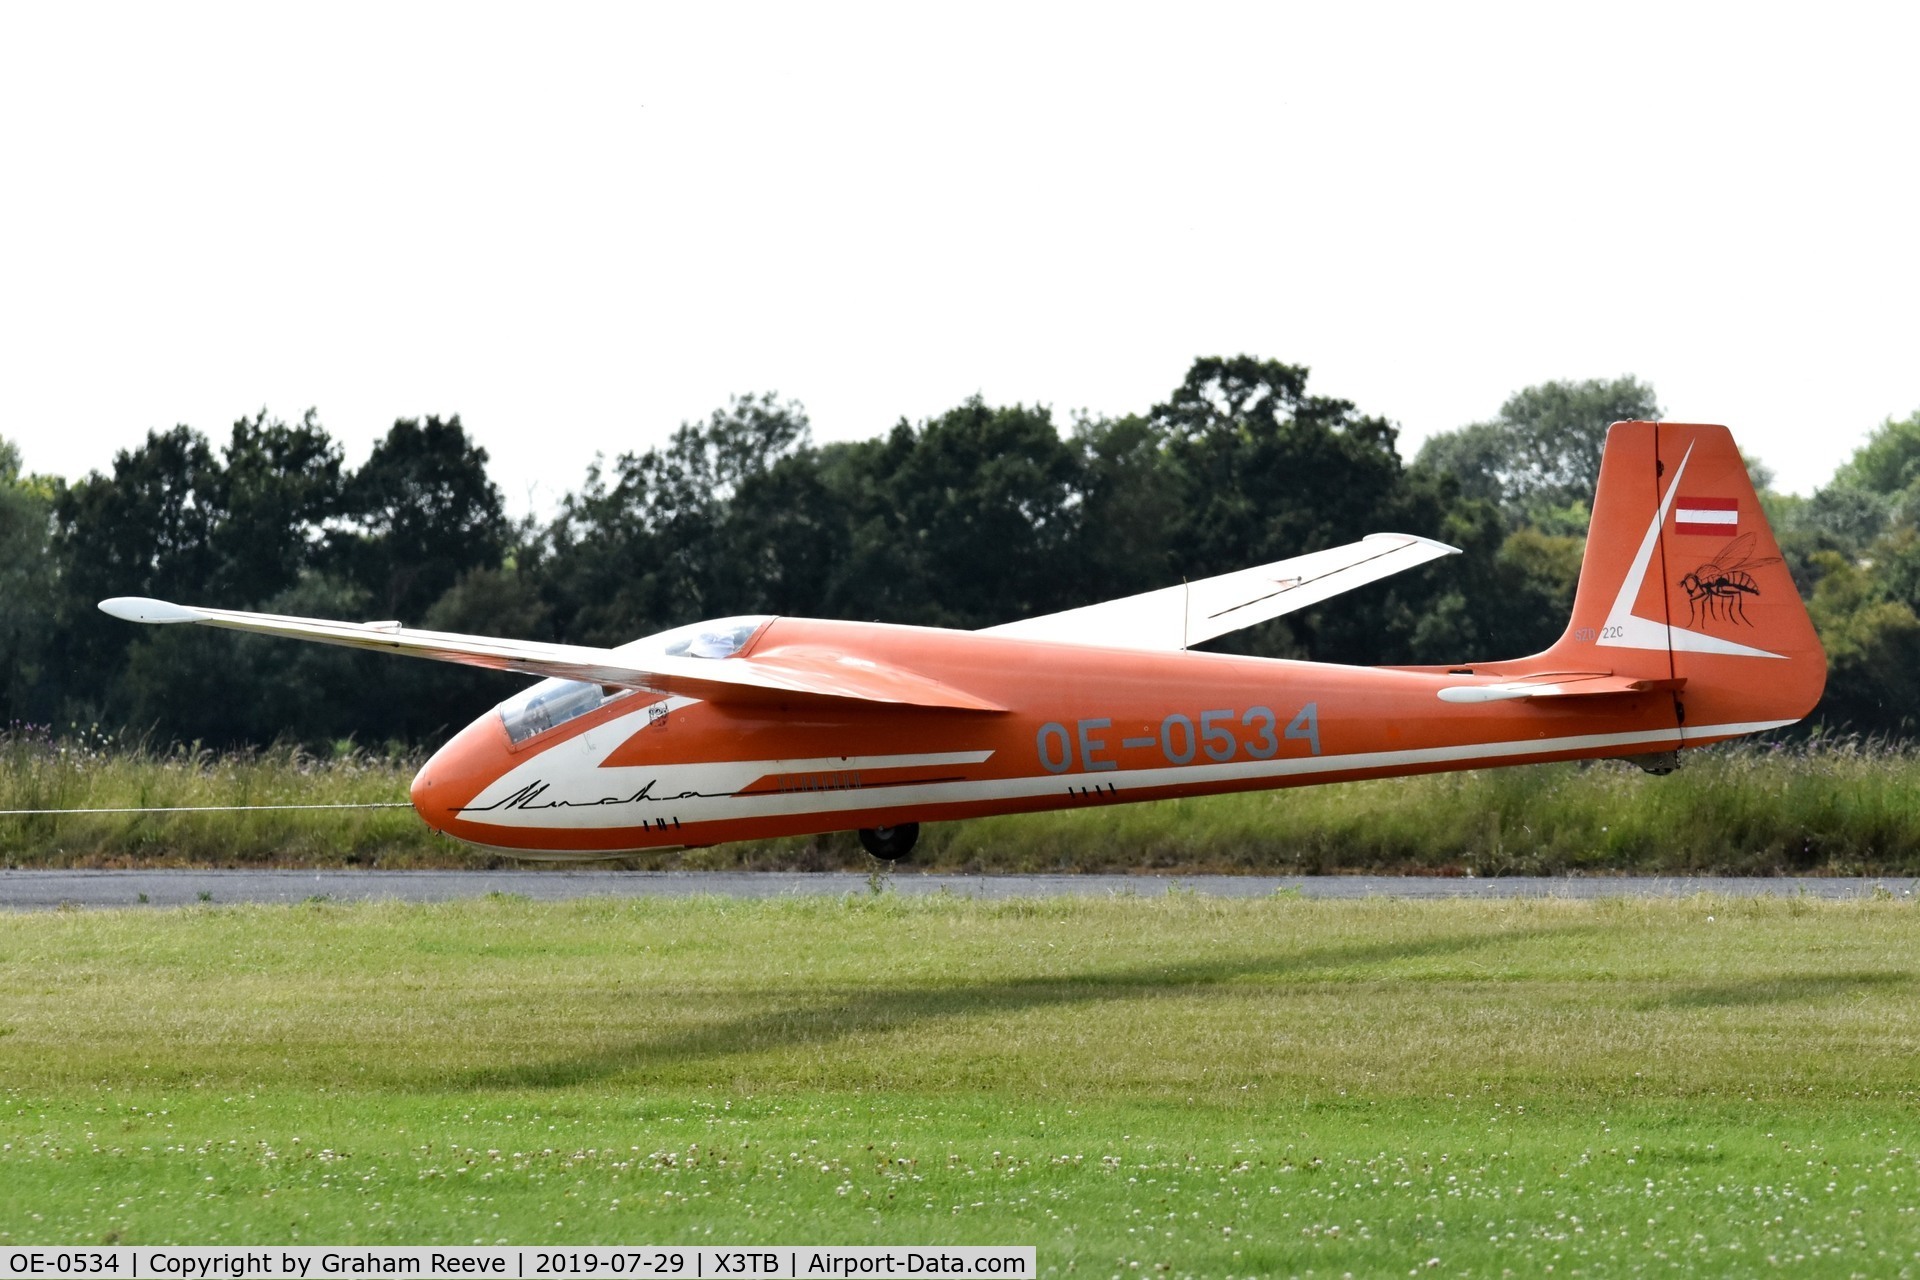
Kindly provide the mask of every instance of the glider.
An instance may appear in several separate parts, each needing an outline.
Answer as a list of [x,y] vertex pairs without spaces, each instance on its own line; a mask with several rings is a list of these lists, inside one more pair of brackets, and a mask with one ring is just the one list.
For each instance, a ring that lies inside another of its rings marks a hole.
[[1452,553],[1453,547],[1397,533],[1131,597],[971,632],[791,617],[725,617],[603,649],[116,598],[99,607],[130,622],[203,624],[544,677],[463,729],[425,764],[411,786],[412,803],[426,823],[463,841],[524,856],[592,857],[754,838],[854,829],[876,857],[904,857],[924,822],[1572,758],[1633,757],[1655,772],[1670,770],[1679,750],[1791,724],[1812,710],[1826,682],[1826,660],[1727,429],[1715,426],[1630,421],[1613,425],[1607,440],[1572,619],[1558,643],[1531,658],[1440,667],[1361,667],[1194,652],[1191,646]]

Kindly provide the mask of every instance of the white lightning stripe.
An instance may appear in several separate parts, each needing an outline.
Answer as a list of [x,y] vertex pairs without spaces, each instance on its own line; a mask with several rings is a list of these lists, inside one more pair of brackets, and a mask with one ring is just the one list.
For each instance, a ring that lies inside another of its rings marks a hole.
[[1667,513],[1674,503],[1694,445],[1690,443],[1658,508],[1612,606],[1597,645],[1656,651],[1698,652],[1782,659],[1786,656],[1698,632],[1643,618],[1632,612],[1652,560]]
[[[1472,704],[1541,697],[1562,696],[1581,692],[1576,688],[1570,688],[1559,683],[1504,683],[1488,685],[1442,687],[1437,693],[1438,699],[1444,702],[1460,704]],[[1603,689],[1586,691],[1603,695],[1626,691]]]
[[[771,770],[768,760],[593,770],[594,785],[606,795],[654,781],[653,796],[676,798],[670,803],[646,802],[647,817],[678,817],[683,824],[767,816],[883,809],[904,812],[938,805],[1057,796],[1070,787],[1116,786],[1120,797],[1140,789],[1444,764],[1496,763],[1579,750],[1642,746],[1652,749],[1677,748],[1686,742],[1758,732],[1793,724],[1793,719],[1485,743],[1343,755],[917,784],[837,791],[768,794],[742,797],[731,794]],[[519,828],[612,829],[641,826],[634,806],[581,806],[464,814],[466,821]],[[540,774],[521,767],[488,788],[475,806],[505,797]],[[983,760],[992,752],[945,754]],[[941,757],[910,757],[916,764]]]
[[[667,699],[667,724],[659,729],[648,724],[652,707],[641,707],[520,761],[462,808],[465,820],[518,828],[596,829],[640,826],[655,819],[678,817],[684,822],[768,812],[761,797],[734,798],[735,794],[768,774],[872,771],[916,767],[958,767],[981,764],[993,756],[994,750],[722,761],[687,763],[670,760],[606,768],[602,763],[610,751],[636,739],[656,745],[663,757],[673,750],[672,713],[697,699]],[[888,797],[919,790],[910,784],[867,791]],[[517,793],[534,789],[525,802],[513,803]],[[815,807],[803,803],[792,807],[800,812]]]
[[739,762],[744,766],[759,770],[759,775],[784,773],[877,770],[897,768],[965,765],[983,763],[995,753],[991,750],[961,752],[902,754],[898,755],[801,758]]
[[[1732,736],[1784,727],[1797,721],[1788,720],[1693,727],[1612,733],[1318,757],[1039,776],[889,788],[884,807],[931,803],[950,803],[1056,795],[1069,786],[1100,786],[1112,781],[1124,795],[1128,790],[1254,779],[1268,779],[1363,770],[1412,767],[1426,764],[1512,761],[1532,756],[1595,748],[1645,745],[1651,748],[1679,747],[1686,740]],[[792,803],[754,808],[753,813],[831,812],[873,808],[881,796],[856,790],[787,797]]]

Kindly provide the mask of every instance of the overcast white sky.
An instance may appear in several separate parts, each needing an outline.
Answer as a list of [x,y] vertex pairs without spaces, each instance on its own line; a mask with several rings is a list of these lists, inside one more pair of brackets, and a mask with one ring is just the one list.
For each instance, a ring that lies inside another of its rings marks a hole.
[[1426,434],[1491,416],[1514,389],[1549,379],[1640,375],[1675,419],[1724,422],[1794,490],[1819,485],[1880,420],[1920,409],[1920,101],[1913,94],[1916,6],[1314,5],[143,5],[9,5],[0,22],[0,423],[33,470],[77,476],[180,421],[223,440],[232,421],[263,406],[290,420],[312,405],[356,464],[396,417],[461,413],[515,508],[544,510],[580,483],[592,456],[644,448],[739,393],[773,390],[807,405],[818,439],[864,438],[972,396],[1112,414],[1145,410],[1171,390],[1195,355],[1248,353],[1312,366],[1312,387],[1401,423],[1408,456]]

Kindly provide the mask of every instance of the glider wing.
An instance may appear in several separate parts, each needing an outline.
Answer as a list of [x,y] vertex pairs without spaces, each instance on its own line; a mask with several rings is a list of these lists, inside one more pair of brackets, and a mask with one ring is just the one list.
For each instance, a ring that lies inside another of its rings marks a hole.
[[988,628],[985,633],[1031,639],[1158,651],[1181,650],[1222,635],[1322,602],[1336,595],[1446,555],[1459,553],[1457,548],[1429,539],[1405,534],[1374,534],[1354,543],[1146,593]]
[[703,658],[634,651],[645,643],[613,649],[491,638],[407,628],[388,622],[358,623],[186,606],[142,598],[116,598],[101,602],[100,609],[123,620],[158,624],[193,623],[526,674],[719,701],[776,701],[822,699],[991,712],[1005,708],[912,672],[850,656],[811,651],[780,651],[762,661],[747,657]]

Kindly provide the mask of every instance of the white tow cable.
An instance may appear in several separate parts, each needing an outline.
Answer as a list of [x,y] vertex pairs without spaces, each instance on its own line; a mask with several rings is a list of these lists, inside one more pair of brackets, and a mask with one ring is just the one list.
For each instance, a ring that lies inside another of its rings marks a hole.
[[50,809],[16,809],[0,810],[0,816],[37,816],[67,814],[91,814],[196,813],[258,811],[385,809],[414,807],[408,802],[374,802],[368,803],[293,804],[283,805],[238,805]]

